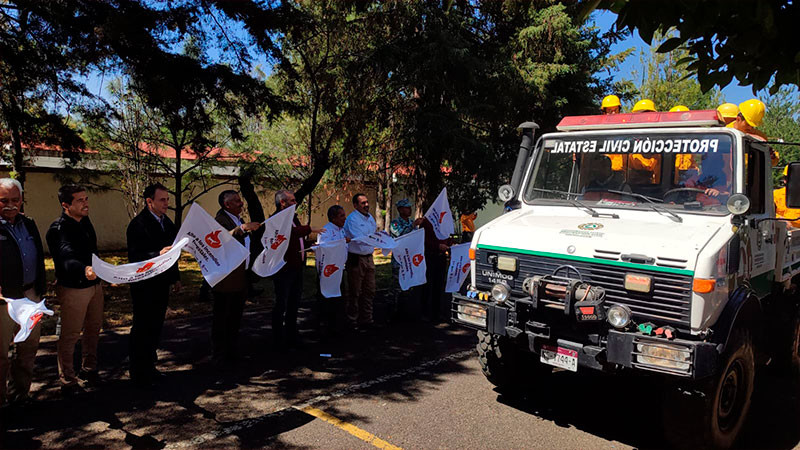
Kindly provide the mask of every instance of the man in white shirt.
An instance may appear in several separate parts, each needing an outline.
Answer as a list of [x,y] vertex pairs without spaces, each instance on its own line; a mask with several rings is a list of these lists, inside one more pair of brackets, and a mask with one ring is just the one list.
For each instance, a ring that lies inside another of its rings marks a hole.
[[[332,205],[327,212],[327,217],[329,221],[323,228],[317,237],[317,244],[344,240],[349,243],[350,239],[345,236],[344,226],[346,219],[346,215],[343,207],[339,205]],[[338,331],[341,306],[341,297],[331,298],[325,298],[319,291],[317,294],[317,309],[319,317],[319,325],[321,329],[326,327],[328,335],[333,335]]]
[[375,220],[369,213],[369,204],[367,196],[361,192],[353,196],[353,205],[355,210],[347,216],[344,226],[345,236],[351,240],[348,246],[348,257],[346,266],[349,290],[346,309],[348,319],[353,326],[370,327],[373,323],[373,302],[375,291],[375,269],[373,257],[374,246],[352,240],[356,238],[369,235],[377,231],[377,226]]
[[345,237],[344,227],[346,220],[345,212],[343,207],[339,205],[333,205],[327,210],[327,215],[329,222],[323,227],[323,231],[317,235],[317,244],[321,244],[325,242],[329,242],[344,239],[348,242],[351,240]]

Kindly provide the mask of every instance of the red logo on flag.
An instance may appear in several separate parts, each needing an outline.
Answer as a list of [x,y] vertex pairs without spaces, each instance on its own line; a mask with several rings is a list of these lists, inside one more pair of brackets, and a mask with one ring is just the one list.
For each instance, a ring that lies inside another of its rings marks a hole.
[[328,264],[330,265],[326,265],[323,271],[323,274],[325,277],[329,277],[335,273],[339,269],[336,265],[332,264]]
[[286,237],[283,235],[278,234],[275,238],[272,244],[271,243],[271,248],[272,250],[276,250],[285,240],[286,242]]
[[422,254],[417,254],[412,257],[412,262],[415,266],[419,266],[423,260],[424,258]]
[[149,262],[137,269],[136,273],[140,273],[144,272],[148,270],[154,266],[154,264],[153,262]]
[[215,249],[220,248],[222,244],[218,236],[221,232],[221,230],[217,230],[205,236],[205,240],[206,244]]
[[441,224],[443,220],[443,219],[447,212],[445,211],[444,211],[440,213],[439,222]]
[[467,273],[467,272],[470,268],[470,263],[466,263],[461,269],[463,273]]
[[43,312],[38,312],[32,316],[31,319],[31,325],[29,329],[31,330],[36,326],[43,316]]

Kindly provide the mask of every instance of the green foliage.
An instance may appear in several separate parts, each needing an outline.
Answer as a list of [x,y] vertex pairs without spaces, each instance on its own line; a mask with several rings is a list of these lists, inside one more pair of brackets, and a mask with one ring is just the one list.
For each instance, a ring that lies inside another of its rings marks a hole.
[[[759,129],[767,135],[770,141],[782,140],[788,143],[800,143],[800,93],[797,88],[783,87],[774,94],[760,97],[766,106],[766,113]],[[780,154],[780,162],[773,171],[773,180],[776,184],[782,176],[783,166],[791,162],[800,161],[800,145],[772,145]]]
[[610,87],[610,82],[599,77],[598,73],[614,61],[609,58],[609,40],[601,36],[597,30],[577,20],[575,8],[551,1],[525,2],[506,1],[469,4],[456,2],[447,10],[436,9],[424,2],[416,3],[418,21],[403,40],[401,62],[393,81],[399,84],[398,90],[409,92],[413,105],[403,122],[408,131],[402,134],[404,147],[415,156],[414,186],[420,187],[417,204],[436,195],[443,184],[447,185],[454,206],[460,211],[477,210],[494,195],[497,187],[509,180],[519,143],[516,125],[534,118],[544,131],[551,131],[564,115],[594,113],[601,97]]
[[25,183],[25,166],[30,148],[37,145],[56,145],[68,151],[75,150],[83,144],[75,130],[67,124],[62,116],[54,112],[53,104],[68,104],[86,93],[82,85],[75,80],[75,74],[84,71],[88,62],[95,60],[97,56],[93,49],[86,45],[86,39],[72,34],[64,24],[69,16],[70,7],[59,2],[35,2],[23,1],[6,1],[0,4],[0,88],[0,125],[4,130],[0,134],[11,146],[0,150],[0,156],[12,162],[12,169],[21,183]]
[[[703,93],[698,81],[687,69],[685,63],[681,63],[688,55],[687,50],[681,47],[675,48],[675,41],[669,33],[664,36],[656,34],[653,38],[653,43],[649,49],[640,53],[640,63],[641,71],[634,71],[631,82],[635,85],[638,92],[638,97],[630,102],[631,106],[636,100],[647,98],[653,100],[658,111],[666,111],[677,105],[683,105],[693,110],[714,109],[722,102],[722,95],[717,87]],[[667,52],[660,52],[666,48],[673,48]]]
[[721,87],[727,86],[734,78],[742,85],[751,85],[754,93],[770,85],[771,93],[776,92],[783,85],[800,85],[800,61],[795,30],[800,20],[800,5],[790,0],[721,2],[705,1],[598,0],[585,2],[583,14],[587,15],[596,8],[611,10],[618,14],[616,27],[621,30],[637,30],[645,42],[652,43],[655,37],[674,28],[677,32],[676,36],[664,44],[662,50],[666,52],[679,46],[685,46],[692,60],[687,69],[697,77],[703,91],[708,91],[715,85]]
[[86,171],[81,182],[103,190],[114,190],[121,193],[130,219],[145,207],[143,196],[145,187],[155,181],[154,177],[157,165],[156,157],[142,147],[148,133],[147,110],[142,98],[117,78],[108,84],[109,99],[112,103],[92,108],[86,107],[81,109],[82,135],[89,148],[99,153],[93,158],[83,158],[79,167],[94,166],[108,173],[111,183],[99,181],[94,177],[88,176],[90,172]]

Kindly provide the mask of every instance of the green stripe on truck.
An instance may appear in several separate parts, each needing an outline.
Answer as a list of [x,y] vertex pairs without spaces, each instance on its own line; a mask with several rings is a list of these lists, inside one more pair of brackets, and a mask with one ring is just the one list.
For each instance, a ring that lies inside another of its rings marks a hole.
[[620,267],[647,271],[651,271],[681,275],[689,276],[693,276],[693,271],[663,267],[651,265],[630,263],[619,261],[612,261],[600,259],[562,254],[520,249],[506,247],[478,244],[477,249],[501,251],[553,258],[557,258],[576,261],[602,264]]

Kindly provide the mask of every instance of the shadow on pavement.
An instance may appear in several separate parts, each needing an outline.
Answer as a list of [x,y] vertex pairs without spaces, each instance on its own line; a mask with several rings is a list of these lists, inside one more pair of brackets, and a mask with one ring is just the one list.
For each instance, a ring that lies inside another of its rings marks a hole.
[[[332,336],[317,331],[309,302],[301,303],[300,328],[304,345],[298,349],[274,348],[270,334],[270,312],[260,306],[245,313],[239,345],[244,358],[235,365],[221,367],[210,363],[210,316],[166,322],[164,329],[158,366],[166,375],[156,390],[136,389],[129,383],[127,375],[128,329],[114,329],[103,332],[100,343],[101,373],[108,382],[70,399],[63,399],[59,392],[54,339],[43,341],[36,364],[34,395],[37,400],[24,408],[7,408],[0,413],[0,448],[106,448],[110,447],[159,448],[178,442],[191,446],[288,448],[290,444],[280,441],[280,434],[307,424],[313,417],[295,409],[291,405],[410,367],[419,362],[434,359],[471,348],[475,342],[474,333],[452,326],[416,322],[408,323],[387,322],[388,306],[376,298],[377,327],[366,332],[345,332]],[[443,382],[448,374],[467,370],[461,364],[444,364],[435,370],[397,379],[390,390],[373,386],[368,394],[355,389],[348,396],[379,396],[388,401],[413,402],[427,384]]]
[[[522,392],[512,392],[496,389],[498,402],[546,420],[565,428],[572,427],[608,440],[639,448],[671,448],[666,433],[671,432],[663,427],[663,414],[681,414],[681,411],[668,411],[664,409],[663,390],[667,385],[662,378],[624,374],[608,375],[587,371],[580,374],[561,372],[555,373],[548,381]],[[748,419],[737,443],[737,448],[772,449],[793,449],[800,441],[800,409],[798,405],[798,387],[790,378],[776,375],[765,370],[760,373]]]

